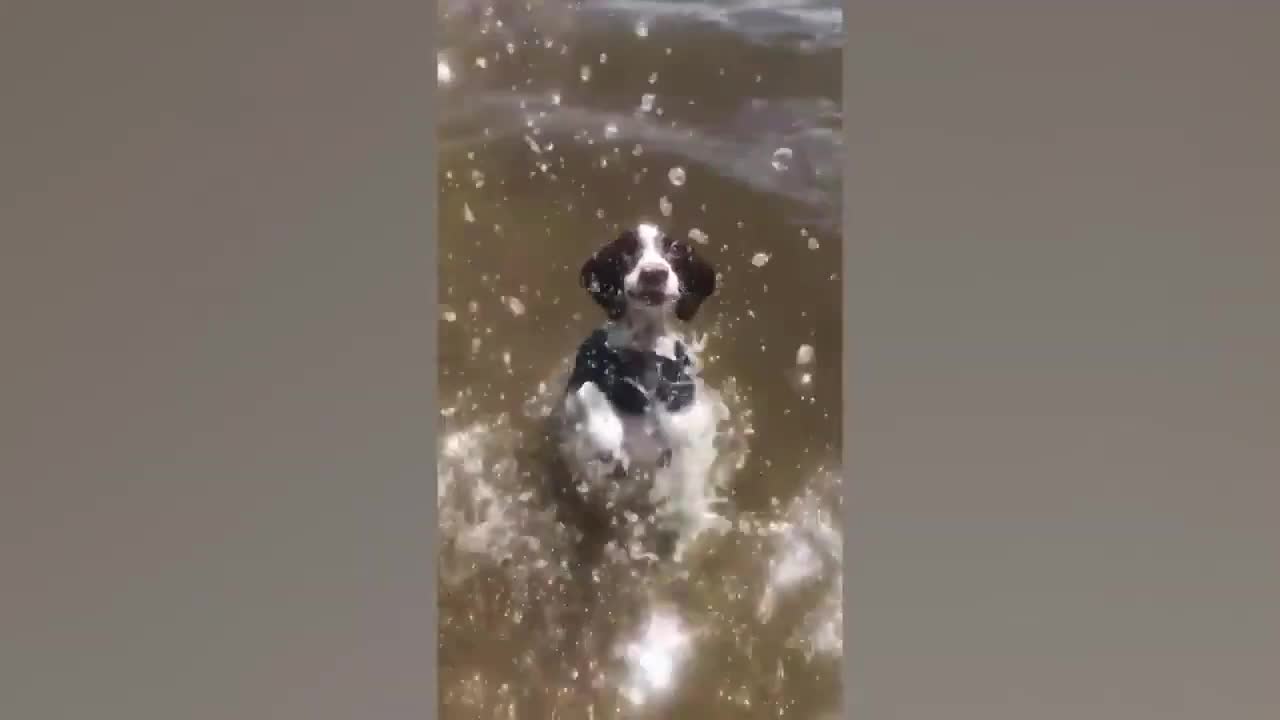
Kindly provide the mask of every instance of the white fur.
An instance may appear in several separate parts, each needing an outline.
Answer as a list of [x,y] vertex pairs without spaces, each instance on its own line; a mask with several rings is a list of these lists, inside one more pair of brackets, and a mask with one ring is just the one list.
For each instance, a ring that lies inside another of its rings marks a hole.
[[[657,402],[645,414],[637,416],[619,413],[600,389],[591,382],[584,383],[577,391],[566,395],[562,413],[561,449],[580,488],[592,494],[603,493],[609,497],[628,494],[626,485],[643,473],[651,474],[653,481],[649,499],[659,505],[658,514],[664,525],[680,531],[699,529],[710,516],[705,500],[711,469],[716,456],[714,442],[719,417],[717,397],[699,378],[695,378],[696,392],[692,403],[673,413]],[[692,354],[699,343],[686,343],[687,352]],[[665,452],[669,454],[664,465],[660,463]],[[665,336],[674,344],[675,336]],[[619,469],[626,475],[617,478]]]
[[661,233],[656,226],[649,224],[642,224],[636,229],[641,248],[637,263],[624,278],[624,288],[630,298],[641,289],[640,275],[646,271],[666,271],[666,278],[663,288],[664,295],[672,301],[680,292],[679,281],[674,270],[661,252]]
[[[651,351],[675,359],[677,343],[682,343],[691,359],[696,388],[693,402],[673,413],[657,402],[641,417],[619,413],[599,387],[589,381],[564,398],[561,448],[580,488],[595,491],[631,482],[637,470],[653,474],[652,499],[659,504],[659,516],[680,531],[700,527],[709,513],[703,496],[715,457],[714,441],[719,415],[718,396],[697,377],[697,353],[705,347],[705,337],[688,340],[677,330],[673,309],[682,289],[679,278],[662,253],[660,232],[652,225],[640,225],[637,233],[641,244],[636,263],[623,278],[627,309],[621,320],[607,324],[610,346]],[[655,284],[642,285],[641,272],[666,270],[661,302],[655,302]],[[665,465],[660,461],[669,452]]]

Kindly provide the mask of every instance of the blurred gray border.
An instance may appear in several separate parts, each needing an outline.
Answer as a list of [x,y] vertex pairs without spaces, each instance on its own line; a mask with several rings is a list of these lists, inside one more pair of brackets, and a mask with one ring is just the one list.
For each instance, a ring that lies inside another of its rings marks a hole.
[[432,89],[434,2],[178,2],[58,3],[17,0],[5,3],[0,31],[0,344],[0,716],[7,720],[265,718],[416,720],[435,716],[435,161]]
[[1280,97],[1273,77],[1280,64],[1280,4],[1254,2],[1074,3],[990,1],[932,2],[873,0],[848,5],[845,94],[848,162],[845,177],[846,715],[863,720],[945,718],[949,720],[1258,720],[1280,717],[1280,572],[1280,522],[1280,281]]

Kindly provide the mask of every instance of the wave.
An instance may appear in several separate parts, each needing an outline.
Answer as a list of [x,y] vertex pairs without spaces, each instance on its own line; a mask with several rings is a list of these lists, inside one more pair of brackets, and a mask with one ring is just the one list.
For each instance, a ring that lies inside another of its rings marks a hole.
[[844,21],[842,5],[825,0],[588,0],[584,3],[565,0],[527,4],[519,8],[476,3],[471,0],[439,0],[440,17],[454,28],[443,37],[455,37],[460,25],[484,32],[507,36],[522,30],[534,29],[559,35],[597,29],[624,21],[635,34],[643,36],[653,29],[665,26],[709,26],[756,44],[787,48],[803,52],[839,49],[844,43]]
[[841,47],[844,40],[843,9],[837,4],[807,0],[722,0],[718,2],[703,0],[606,0],[582,6],[585,13],[604,12],[625,17],[639,24],[642,33],[649,26],[671,21],[709,24],[761,44],[784,45],[803,50],[823,50]]

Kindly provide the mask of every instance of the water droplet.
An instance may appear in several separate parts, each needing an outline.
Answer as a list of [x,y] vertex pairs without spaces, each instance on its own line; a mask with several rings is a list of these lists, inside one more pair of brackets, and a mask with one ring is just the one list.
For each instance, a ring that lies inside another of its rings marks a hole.
[[514,44],[510,42],[506,44],[506,50],[508,55],[514,55],[516,48]]
[[524,138],[528,146],[534,153],[538,154],[542,154],[542,149],[536,141],[531,137],[525,134]]
[[641,99],[640,108],[643,112],[651,112],[654,106],[654,103],[656,99],[656,95],[648,93],[642,95]]
[[506,303],[508,308],[513,315],[520,316],[525,313],[525,307],[522,301],[515,297],[508,297]]
[[639,157],[644,153],[642,145],[638,144],[633,147],[632,152],[633,156]]
[[688,234],[689,238],[700,244],[707,244],[709,237],[706,233],[698,228],[692,228]]
[[751,259],[752,265],[759,268],[765,266],[770,260],[770,255],[764,252],[756,252]]
[[652,85],[656,84],[659,76],[657,72],[653,72],[649,75],[648,80],[649,84]]
[[647,24],[643,20],[636,22],[635,32],[638,37],[644,38],[648,37],[649,31]]
[[810,237],[807,244],[810,250],[816,250],[821,246],[817,237]]
[[474,223],[476,219],[474,214],[468,204],[464,202],[463,213],[464,218],[465,222],[470,223]]
[[558,91],[551,94],[551,101],[553,105],[557,106],[561,105],[561,95]]
[[668,178],[672,185],[679,187],[684,185],[686,181],[686,171],[681,167],[677,166],[669,169]]
[[771,159],[771,163],[774,169],[780,172],[788,170],[790,166],[790,162],[793,157],[793,152],[790,148],[782,147],[774,151]]
[[471,172],[471,178],[476,188],[478,189],[483,187],[485,183],[485,176],[480,170],[474,169]]
[[815,355],[815,350],[813,346],[808,344],[801,344],[798,348],[796,354],[796,364],[801,366],[810,364],[814,361]]
[[670,217],[673,210],[673,206],[670,200],[665,195],[659,199],[659,209],[663,216]]
[[487,66],[487,62],[486,58],[482,57],[477,57],[475,60],[475,65],[484,70]]
[[452,83],[454,79],[454,74],[451,68],[443,58],[438,58],[438,74],[437,79],[439,85],[446,85]]
[[604,129],[604,133],[605,137],[611,139],[617,136],[618,132],[618,126],[614,123],[608,123]]
[[604,219],[606,216],[604,209],[597,209],[596,214],[597,219]]
[[599,63],[602,64],[606,64],[608,59],[607,54],[602,52],[599,56]]
[[580,78],[582,82],[587,82],[590,80],[592,73],[590,66],[586,65],[582,65],[580,68]]

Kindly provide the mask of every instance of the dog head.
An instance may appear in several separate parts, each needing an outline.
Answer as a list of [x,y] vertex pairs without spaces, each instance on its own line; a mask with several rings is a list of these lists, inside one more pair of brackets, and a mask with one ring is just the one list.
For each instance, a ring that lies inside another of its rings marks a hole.
[[716,291],[716,273],[714,267],[698,255],[690,243],[664,235],[655,225],[641,224],[634,230],[627,230],[595,252],[581,268],[581,284],[604,309],[610,319],[617,320],[634,313],[673,313],[682,321],[691,321],[703,302]]

